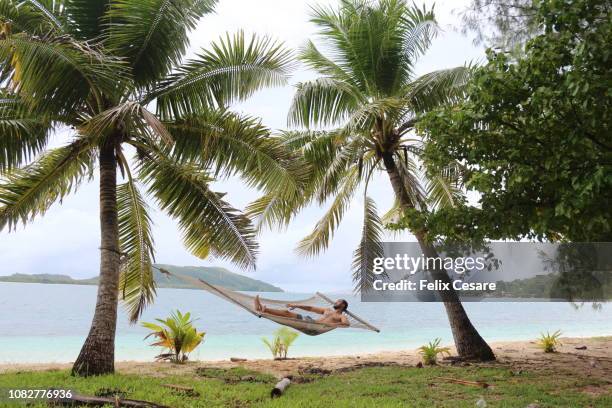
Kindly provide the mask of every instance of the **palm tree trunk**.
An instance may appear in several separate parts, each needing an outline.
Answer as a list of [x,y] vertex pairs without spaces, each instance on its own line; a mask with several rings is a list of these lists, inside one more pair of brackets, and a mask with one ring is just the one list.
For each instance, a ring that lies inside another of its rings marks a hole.
[[95,312],[89,333],[72,370],[73,375],[87,376],[114,373],[114,356],[118,301],[118,291],[120,260],[120,255],[118,235],[118,218],[116,197],[117,165],[115,154],[115,146],[108,142],[108,146],[101,147],[100,156],[100,214],[101,242],[100,275]]
[[[446,310],[458,355],[464,358],[485,361],[495,360],[495,356],[491,348],[481,336],[471,322],[456,292],[451,285],[449,290],[438,291]],[[406,192],[392,154],[384,153],[383,159],[391,184],[403,210],[415,208]],[[424,232],[415,230],[414,234],[425,257],[438,257],[437,251],[427,240]],[[452,282],[445,270],[436,268],[430,272],[433,279],[446,283]]]

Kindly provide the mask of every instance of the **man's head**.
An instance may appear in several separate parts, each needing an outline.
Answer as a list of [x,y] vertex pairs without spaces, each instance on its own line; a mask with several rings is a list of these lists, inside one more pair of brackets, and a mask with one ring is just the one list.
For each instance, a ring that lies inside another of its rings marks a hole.
[[344,312],[346,311],[348,307],[348,303],[346,300],[342,299],[337,299],[333,306],[333,308],[336,310],[340,312]]

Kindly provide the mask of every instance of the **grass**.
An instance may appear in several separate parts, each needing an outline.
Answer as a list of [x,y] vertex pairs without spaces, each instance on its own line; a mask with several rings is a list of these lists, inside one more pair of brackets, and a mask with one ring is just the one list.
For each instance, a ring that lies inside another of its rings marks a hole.
[[[196,374],[190,375],[158,377],[118,374],[85,379],[72,377],[67,371],[23,372],[0,375],[0,391],[5,394],[7,389],[41,388],[47,387],[72,389],[81,394],[92,395],[118,392],[127,398],[151,401],[177,408],[216,407],[375,407],[474,407],[477,400],[482,396],[490,407],[523,407],[536,402],[540,408],[551,407],[612,407],[612,395],[604,393],[594,395],[583,392],[584,387],[596,387],[606,384],[606,380],[581,377],[576,375],[545,372],[529,372],[516,375],[507,368],[484,368],[472,366],[467,367],[436,367],[430,368],[378,367],[365,368],[317,377],[311,377],[309,382],[292,384],[282,398],[271,400],[268,394],[277,380],[271,376],[238,368],[229,370],[219,369],[198,369]],[[452,377],[467,380],[488,382],[494,386],[485,389],[440,381],[434,377]],[[199,396],[193,396],[160,386],[168,383],[192,387]],[[8,406],[5,400],[0,400],[0,407]],[[32,407],[46,406],[41,403]]]

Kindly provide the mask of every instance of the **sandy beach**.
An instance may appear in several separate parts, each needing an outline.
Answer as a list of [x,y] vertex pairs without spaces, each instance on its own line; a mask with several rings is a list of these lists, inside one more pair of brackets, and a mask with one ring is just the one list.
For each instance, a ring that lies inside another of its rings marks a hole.
[[[421,360],[417,350],[404,350],[362,355],[314,357],[297,357],[282,361],[267,359],[250,360],[238,362],[224,361],[193,361],[183,365],[164,363],[125,361],[116,363],[116,370],[123,374],[139,374],[158,377],[174,375],[187,375],[202,367],[215,368],[228,368],[240,366],[252,370],[274,375],[278,377],[291,376],[298,377],[305,374],[329,374],[335,372],[356,369],[361,367],[389,365],[406,366],[414,366]],[[585,338],[562,338],[558,353],[545,354],[537,346],[536,341],[491,342],[498,360],[490,363],[478,363],[479,366],[507,367],[512,370],[521,371],[545,370],[560,373],[571,373],[585,377],[594,377],[609,380],[609,391],[612,390],[612,336]],[[38,364],[0,364],[0,373],[47,370],[68,369],[72,366],[68,363],[55,364],[49,363]],[[440,364],[470,365],[475,363],[443,361]]]

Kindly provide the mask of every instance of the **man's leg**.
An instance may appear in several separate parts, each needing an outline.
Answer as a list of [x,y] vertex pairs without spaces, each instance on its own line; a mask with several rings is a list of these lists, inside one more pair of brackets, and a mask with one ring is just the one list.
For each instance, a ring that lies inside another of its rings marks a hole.
[[272,309],[262,305],[258,295],[257,294],[254,301],[255,309],[259,312],[277,316],[298,319],[298,314],[291,312],[287,310]]

